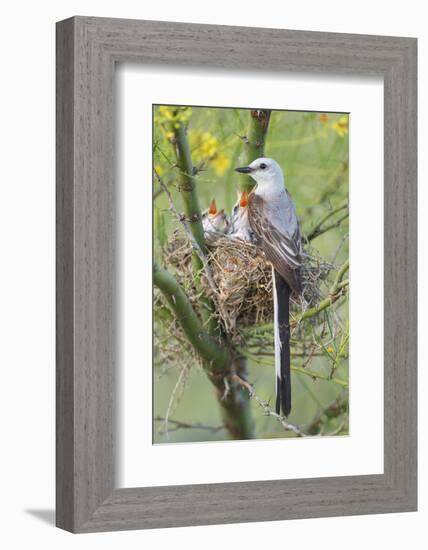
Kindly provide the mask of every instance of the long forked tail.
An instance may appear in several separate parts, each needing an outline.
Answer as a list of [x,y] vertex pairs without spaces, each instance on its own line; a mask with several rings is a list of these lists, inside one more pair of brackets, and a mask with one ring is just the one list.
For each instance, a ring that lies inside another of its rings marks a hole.
[[289,318],[289,311],[290,287],[280,274],[272,268],[274,308],[274,325],[275,347],[276,398],[276,413],[280,415],[281,409],[283,415],[288,416],[291,410],[291,390],[290,367],[290,341]]

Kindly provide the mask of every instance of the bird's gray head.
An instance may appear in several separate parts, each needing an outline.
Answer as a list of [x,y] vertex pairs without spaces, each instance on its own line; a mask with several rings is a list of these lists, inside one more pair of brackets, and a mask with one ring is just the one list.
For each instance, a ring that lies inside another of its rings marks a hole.
[[274,160],[270,158],[258,158],[252,162],[248,166],[236,168],[235,170],[241,173],[248,174],[255,180],[259,187],[263,187],[268,186],[273,188],[284,189],[284,179],[282,170],[278,163]]

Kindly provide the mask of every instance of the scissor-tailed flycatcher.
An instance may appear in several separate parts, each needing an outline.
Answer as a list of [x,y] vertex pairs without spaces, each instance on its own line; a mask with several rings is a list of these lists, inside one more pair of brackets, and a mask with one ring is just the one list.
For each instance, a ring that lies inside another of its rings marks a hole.
[[276,412],[288,416],[291,410],[290,349],[289,302],[291,291],[301,294],[301,266],[302,244],[299,223],[293,201],[285,188],[282,170],[275,160],[267,158],[259,158],[246,167],[236,168],[238,172],[249,174],[256,182],[256,188],[248,195],[248,221],[255,238],[256,245],[261,249],[267,259],[272,265],[274,310],[276,393]]
[[224,234],[228,227],[229,223],[228,218],[223,209],[219,211],[216,205],[215,199],[213,199],[208,209],[202,213],[202,223],[206,242],[211,243],[215,241],[215,240],[220,234]]

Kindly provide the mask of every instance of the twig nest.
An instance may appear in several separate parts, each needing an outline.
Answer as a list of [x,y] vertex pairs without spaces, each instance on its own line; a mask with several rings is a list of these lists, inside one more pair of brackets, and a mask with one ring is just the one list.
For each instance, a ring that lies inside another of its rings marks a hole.
[[[240,328],[250,327],[256,324],[272,321],[273,312],[272,279],[271,267],[253,243],[224,235],[219,237],[209,245],[207,259],[215,285],[215,292],[209,283],[206,276],[203,272],[201,278],[203,290],[215,304],[215,314],[228,334],[234,335]],[[320,286],[334,266],[324,261],[311,249],[307,249],[303,257],[302,274],[302,283],[303,291],[301,296],[291,295],[291,308],[296,312],[318,305],[321,297]],[[176,231],[172,236],[165,250],[165,263],[174,268],[176,277],[185,290],[192,303],[197,304],[199,299],[194,283],[194,276],[191,259],[192,249],[185,236]]]
[[264,259],[259,255],[255,246],[249,242],[228,237],[220,237],[210,246],[209,261],[218,291],[217,296],[213,296],[221,320],[227,332],[231,333],[235,332],[237,325],[242,326],[269,321],[272,317],[273,306],[272,295],[272,281],[271,270]]

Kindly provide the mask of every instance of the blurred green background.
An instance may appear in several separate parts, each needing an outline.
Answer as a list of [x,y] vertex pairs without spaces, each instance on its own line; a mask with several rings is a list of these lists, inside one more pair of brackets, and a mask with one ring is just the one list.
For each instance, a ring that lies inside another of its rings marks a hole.
[[[307,235],[324,216],[348,200],[349,139],[349,115],[342,113],[272,111],[266,143],[264,156],[274,158],[281,166],[284,172],[286,186],[294,200],[301,223],[303,234]],[[223,440],[226,436],[221,424],[218,404],[212,387],[205,374],[196,363],[183,373],[180,349],[177,344],[177,352],[166,362],[155,357],[153,384],[154,443]],[[193,164],[201,169],[197,176],[197,188],[202,210],[207,207],[212,198],[216,199],[218,207],[230,212],[235,201],[240,177],[233,169],[243,164],[244,143],[249,121],[249,110],[193,107],[186,110],[186,121]],[[333,401],[347,392],[347,387],[328,380],[315,379],[305,374],[292,371],[293,409],[288,421],[303,427],[317,419],[323,409]],[[154,106],[153,161],[156,170],[168,186],[178,209],[183,210],[182,200],[175,181],[174,156],[166,122],[169,115],[168,106]],[[337,352],[343,343],[343,333],[349,334],[347,298],[344,298],[332,314],[341,327],[333,337],[326,338],[320,354],[310,359],[310,369],[328,377],[332,362],[335,361],[335,378],[348,382],[347,340],[346,351]],[[343,220],[334,228],[313,240],[311,244],[324,259],[339,267],[348,257],[348,219],[345,215]],[[168,200],[154,182],[154,251],[156,260],[162,263],[162,249],[177,222],[168,210]],[[262,364],[249,360],[249,381],[253,384],[259,397],[274,403],[274,368],[271,362],[264,360]],[[266,416],[254,400],[252,404],[258,438],[293,437],[293,432],[285,432],[275,418]],[[348,431],[348,413],[322,420],[323,433],[346,435]],[[169,422],[167,434],[163,420],[167,413],[170,419],[192,425],[203,424],[204,428],[184,428]],[[308,357],[292,357],[292,363],[304,367],[308,365]],[[162,325],[155,312],[155,329],[160,337],[172,338],[162,334]]]

